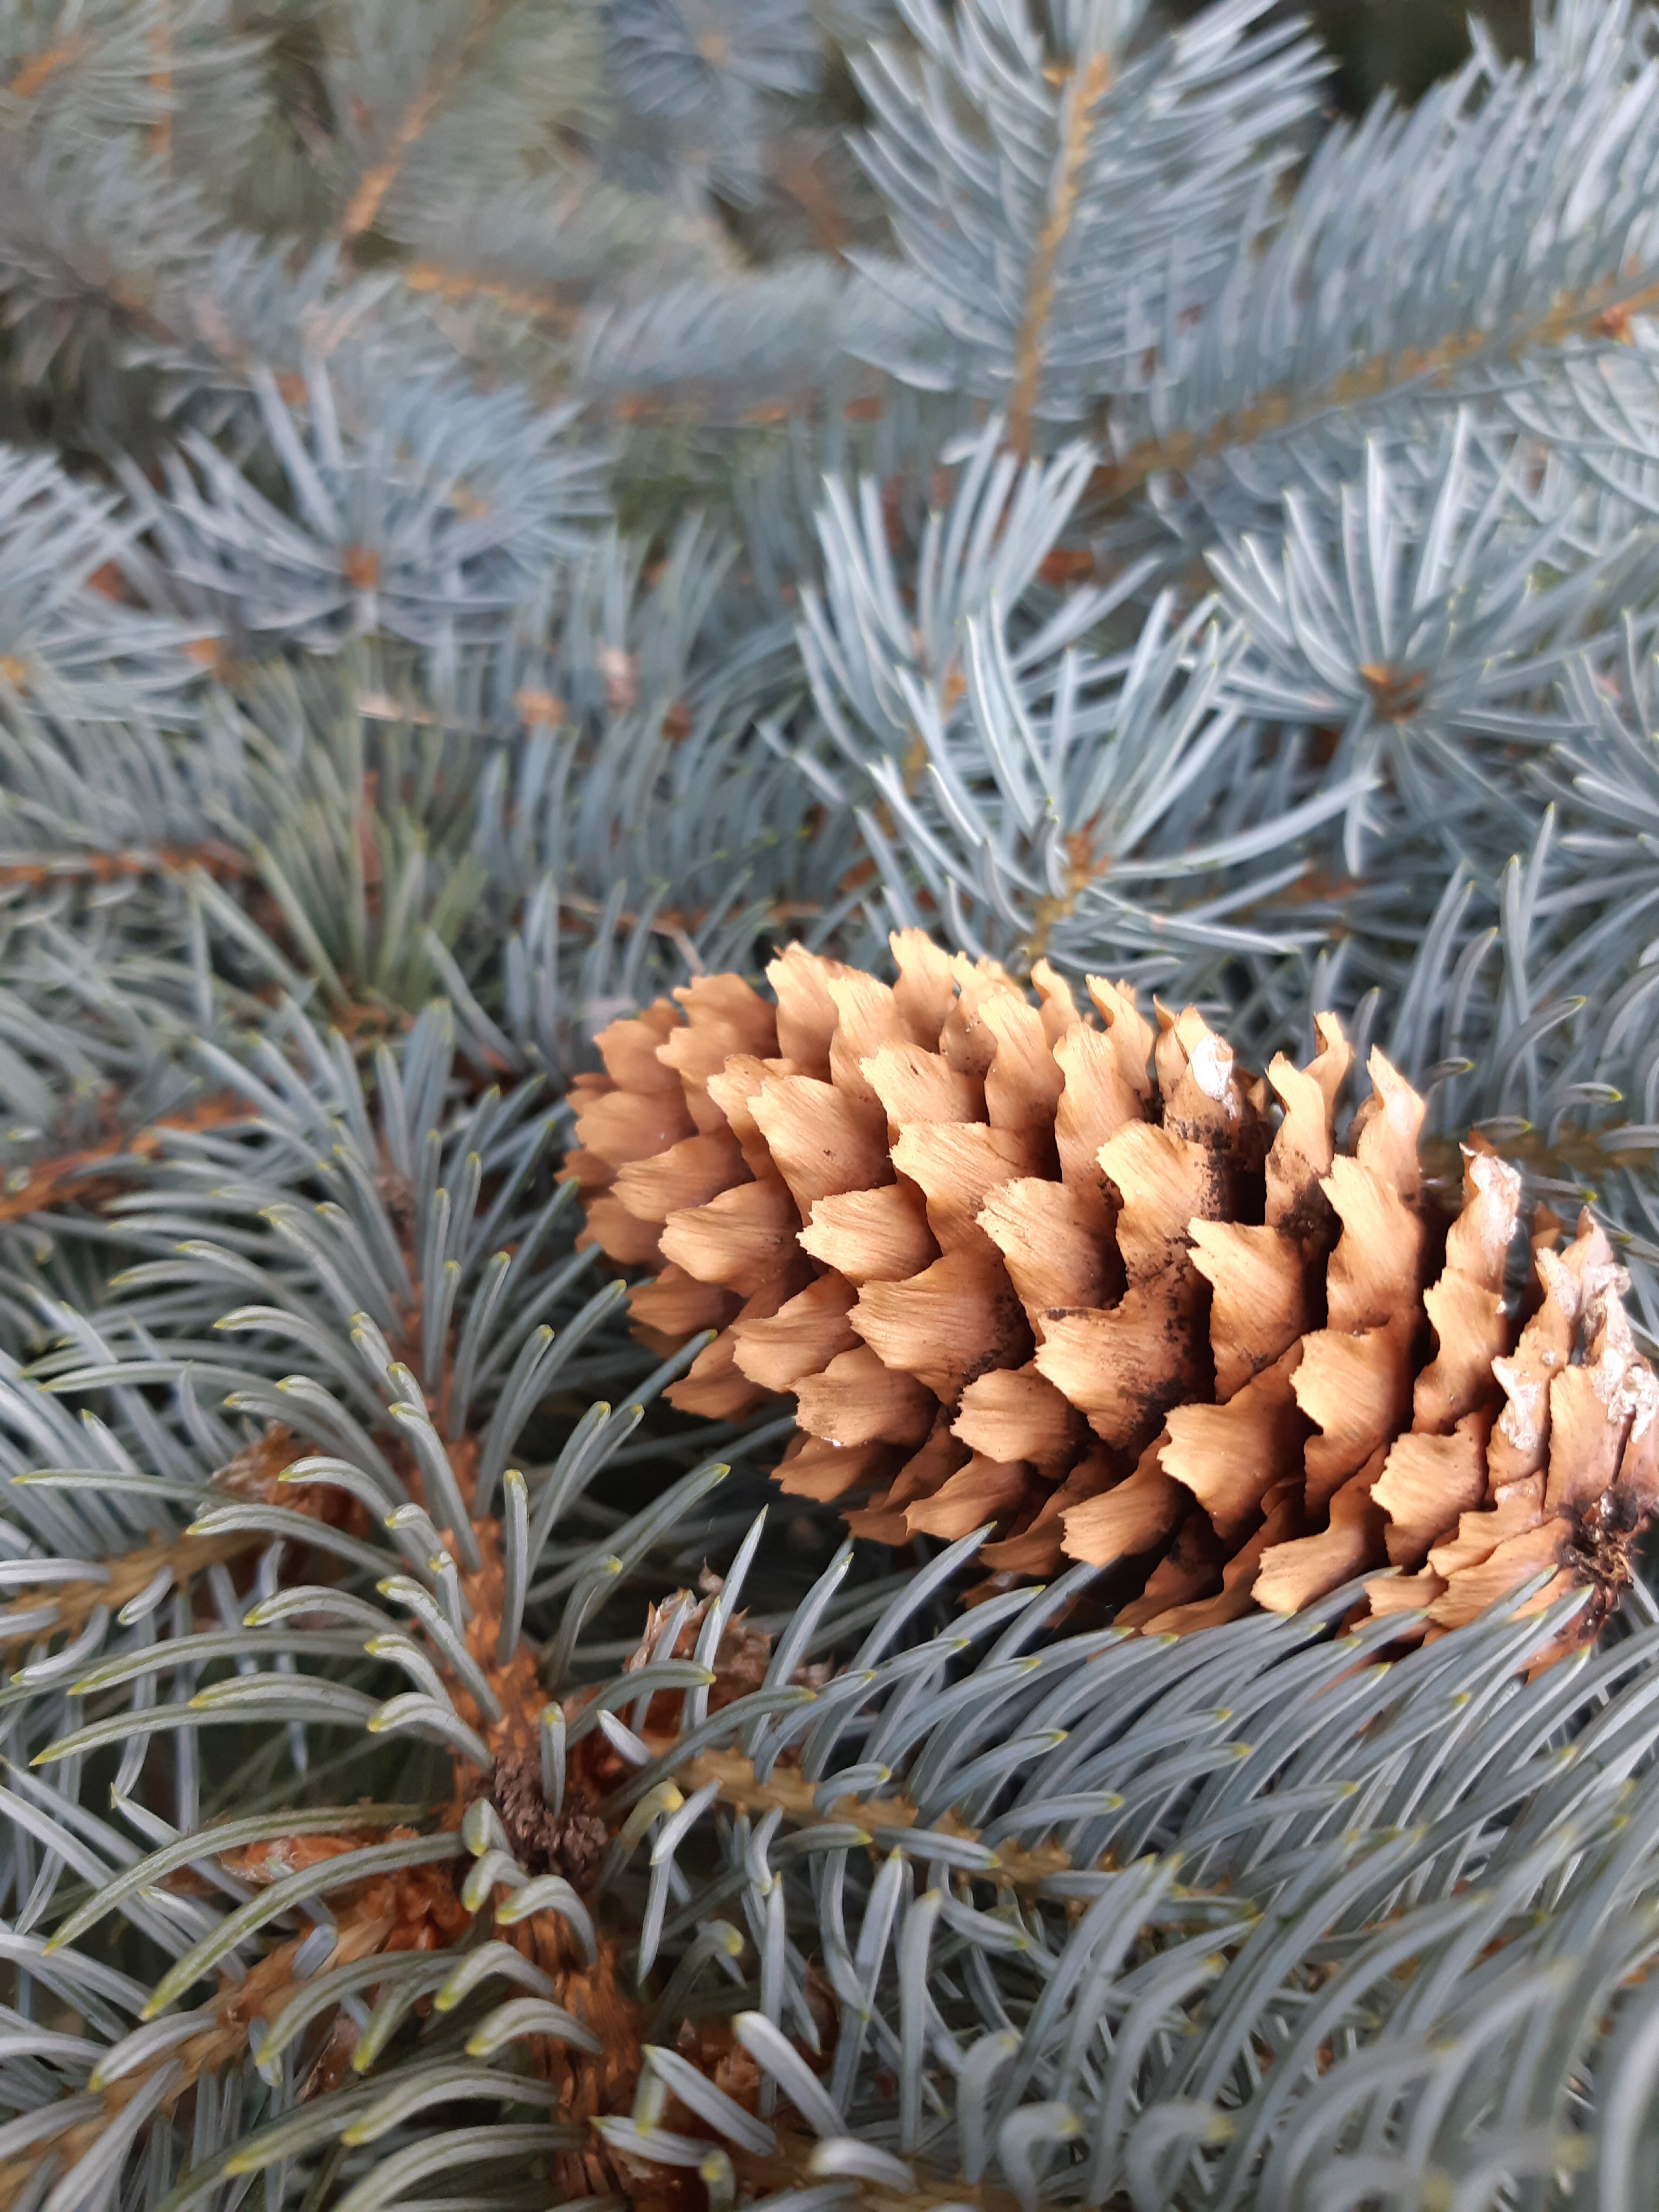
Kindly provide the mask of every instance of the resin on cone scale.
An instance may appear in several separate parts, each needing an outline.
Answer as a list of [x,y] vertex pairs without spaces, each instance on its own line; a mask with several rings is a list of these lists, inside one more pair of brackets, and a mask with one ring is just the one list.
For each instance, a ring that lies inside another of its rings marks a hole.
[[1546,1573],[1537,1605],[1587,1583],[1577,1633],[1591,1633],[1628,1579],[1630,1545],[1659,1497],[1659,1382],[1633,1344],[1611,1247],[1587,1214],[1571,1239],[1543,1208],[1532,1226],[1532,1280],[1517,1320],[1504,1297],[1521,1180],[1476,1134],[1465,1145],[1462,1206],[1449,1220],[1425,1192],[1419,1143],[1424,1102],[1377,1051],[1343,1150],[1335,1145],[1336,1103],[1353,1057],[1334,1016],[1320,1015],[1315,1059],[1250,1077],[1195,1008],[1143,1014],[1128,987],[1088,978],[1089,1013],[1046,962],[1033,969],[1034,997],[994,963],[947,954],[913,930],[895,935],[893,984],[792,945],[768,968],[770,999],[733,974],[702,977],[598,1037],[604,1070],[574,1084],[577,1141],[563,1171],[581,1186],[589,1239],[622,1266],[652,1270],[630,1294],[635,1331],[659,1351],[716,1332],[670,1397],[682,1410],[727,1419],[793,1395],[801,1434],[776,1472],[786,1492],[839,1501],[854,1534],[892,1543],[995,1527],[981,1557],[996,1576],[1049,1575],[1067,1558],[1121,1570],[1125,1625],[1176,1633],[1262,1608],[1292,1613],[1367,1571],[1371,1610],[1413,1616],[1412,1633],[1442,1634]]

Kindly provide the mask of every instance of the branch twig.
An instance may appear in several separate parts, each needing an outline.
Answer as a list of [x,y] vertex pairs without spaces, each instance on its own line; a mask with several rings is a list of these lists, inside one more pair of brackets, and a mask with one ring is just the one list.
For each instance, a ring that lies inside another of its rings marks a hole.
[[1025,306],[1016,347],[1014,376],[1007,416],[1007,442],[1024,456],[1029,450],[1032,417],[1041,386],[1044,337],[1054,302],[1058,260],[1077,208],[1093,111],[1112,83],[1110,57],[1103,50],[1091,56],[1069,86],[1062,105],[1062,135],[1052,205],[1036,246],[1028,283]]
[[340,225],[340,239],[348,246],[373,227],[411,150],[453,92],[477,47],[494,28],[503,0],[476,0],[471,21],[453,51],[436,64],[397,122],[385,153],[364,172],[345,209]]
[[250,1109],[245,1100],[218,1095],[179,1114],[162,1117],[131,1135],[113,1138],[88,1148],[37,1160],[16,1188],[0,1192],[0,1223],[21,1219],[53,1207],[75,1194],[76,1188],[121,1160],[155,1158],[170,1132],[192,1132],[249,1118]]

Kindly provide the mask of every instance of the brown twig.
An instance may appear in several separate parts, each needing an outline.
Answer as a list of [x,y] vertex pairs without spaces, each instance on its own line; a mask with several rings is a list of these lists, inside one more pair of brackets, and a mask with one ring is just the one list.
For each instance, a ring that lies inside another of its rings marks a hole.
[[[108,1582],[79,1581],[58,1585],[0,1607],[0,1652],[9,1653],[34,1644],[43,1634],[77,1633],[96,1607],[104,1606],[116,1611],[139,1594],[164,1570],[171,1572],[178,1587],[184,1588],[196,1573],[270,1541],[262,1533],[239,1533],[214,1536],[180,1536],[167,1543],[157,1540],[111,1563]],[[56,1617],[45,1627],[40,1616],[44,1601],[50,1601]]]
[[406,288],[416,295],[437,297],[449,302],[488,301],[511,313],[567,329],[574,327],[580,313],[580,303],[552,288],[530,288],[427,260],[409,264],[401,273]]
[[1283,386],[1222,416],[1201,430],[1177,433],[1139,444],[1095,471],[1089,489],[1097,498],[1120,499],[1139,490],[1157,474],[1184,471],[1225,450],[1298,425],[1315,417],[1388,397],[1416,385],[1434,385],[1490,355],[1514,358],[1588,335],[1619,343],[1632,318],[1659,309],[1659,280],[1645,270],[1631,272],[1625,280],[1579,294],[1561,294],[1531,323],[1504,331],[1464,331],[1453,334],[1435,345],[1374,356],[1338,374],[1328,384],[1310,393]]
[[121,1160],[153,1158],[161,1150],[169,1133],[197,1131],[246,1119],[250,1110],[245,1101],[218,1095],[179,1114],[166,1116],[131,1135],[113,1137],[92,1146],[35,1161],[18,1188],[0,1193],[0,1223],[19,1220],[60,1204],[74,1195],[88,1196],[84,1186]]
[[1091,836],[1096,824],[1091,822],[1086,828],[1066,837],[1067,864],[1064,873],[1065,890],[1061,895],[1044,895],[1034,906],[1032,931],[1022,951],[1027,969],[1046,955],[1056,924],[1070,917],[1081,896],[1105,870],[1096,866]]
[[1061,140],[1049,213],[1036,241],[1028,281],[1024,309],[1016,345],[1013,378],[1007,416],[1008,443],[1022,455],[1029,451],[1032,417],[1039,394],[1046,330],[1054,303],[1059,257],[1070,229],[1079,199],[1093,110],[1111,84],[1110,57],[1101,50],[1090,56],[1079,73],[1071,77],[1062,100]]
[[5,87],[8,94],[17,100],[28,100],[42,89],[55,74],[77,59],[88,44],[84,34],[75,33],[51,44],[21,64]]
[[[157,1536],[146,1545],[107,1562],[108,1580],[88,1579],[58,1584],[0,1607],[0,1653],[32,1644],[45,1633],[77,1633],[99,1606],[115,1612],[149,1587],[162,1571],[171,1571],[177,1589],[185,1589],[197,1573],[265,1544],[270,1539],[259,1531],[204,1535],[179,1534],[166,1539]],[[214,1485],[232,1497],[270,1499],[276,1478],[294,1457],[294,1438],[288,1430],[273,1424],[257,1442],[238,1455],[213,1477]],[[56,1616],[46,1628],[41,1625],[41,1609],[49,1602]],[[326,1498],[327,1492],[302,1494],[300,1510],[306,1510],[309,1497]]]
[[51,884],[80,880],[106,883],[152,874],[181,873],[198,867],[219,880],[236,878],[246,872],[245,858],[231,848],[214,840],[198,846],[63,853],[27,861],[0,862],[0,891],[14,888],[40,888]]
[[169,172],[172,167],[173,149],[173,127],[172,48],[172,26],[165,8],[160,9],[148,35],[154,63],[149,79],[150,88],[156,93],[161,104],[149,132],[149,150]]
[[410,154],[450,96],[480,44],[489,36],[500,15],[502,0],[475,0],[471,21],[453,50],[436,64],[394,126],[384,154],[364,172],[346,207],[340,223],[340,239],[349,246],[373,227]]
[[[827,1809],[814,1803],[814,1787],[793,1769],[781,1764],[764,1783],[756,1780],[752,1762],[740,1752],[722,1750],[700,1753],[677,1772],[676,1782],[688,1795],[714,1781],[719,1784],[720,1802],[732,1809],[759,1813],[779,1809],[790,1820],[808,1825],[830,1819],[872,1829],[915,1828],[921,1816],[915,1805],[899,1794],[870,1800],[849,1796]],[[1052,1843],[1030,1849],[1006,1841],[996,1847],[996,1869],[986,1877],[1024,1891],[1036,1891],[1045,1880],[1071,1869],[1073,1863],[1061,1846]],[[933,1827],[961,1841],[977,1842],[978,1832],[951,1812],[933,1821]],[[672,1739],[647,1740],[659,1756],[672,1750]]]

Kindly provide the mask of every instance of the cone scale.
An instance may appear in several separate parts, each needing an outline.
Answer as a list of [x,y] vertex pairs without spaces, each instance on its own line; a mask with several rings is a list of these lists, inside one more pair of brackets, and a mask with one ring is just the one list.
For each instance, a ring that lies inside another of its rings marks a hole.
[[785,1492],[841,1503],[853,1534],[890,1544],[995,1526],[981,1557],[995,1577],[1048,1576],[1069,1559],[1119,1570],[1125,1626],[1180,1633],[1261,1608],[1291,1613],[1363,1575],[1372,1611],[1413,1616],[1410,1632],[1439,1635],[1545,1574],[1537,1605],[1588,1584],[1576,1634],[1592,1634],[1628,1579],[1630,1547],[1659,1497],[1659,1381],[1633,1344],[1610,1244],[1587,1214],[1571,1239],[1543,1208],[1532,1224],[1531,1278],[1516,1316],[1504,1296],[1521,1204],[1520,1176],[1475,1133],[1464,1146],[1462,1206],[1449,1220],[1425,1185],[1419,1144],[1425,1104],[1379,1052],[1340,1152],[1335,1109],[1353,1056],[1334,1016],[1317,1017],[1318,1054],[1250,1077],[1195,1009],[1144,1015],[1129,988],[1090,977],[1087,1014],[1046,962],[1032,970],[1033,997],[994,964],[946,954],[916,931],[894,936],[894,984],[792,946],[769,967],[769,999],[732,974],[702,977],[598,1037],[604,1071],[575,1082],[576,1144],[562,1171],[581,1187],[587,1238],[622,1267],[651,1271],[630,1293],[635,1330],[659,1351],[716,1332],[670,1397],[683,1411],[726,1420],[793,1395],[800,1433],[775,1474]]

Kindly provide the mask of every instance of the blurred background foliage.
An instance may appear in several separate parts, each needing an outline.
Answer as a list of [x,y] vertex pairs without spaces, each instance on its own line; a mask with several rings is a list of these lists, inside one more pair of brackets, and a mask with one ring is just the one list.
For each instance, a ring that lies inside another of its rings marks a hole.
[[[255,232],[265,230],[279,205],[285,227],[307,229],[307,201],[318,228],[325,229],[329,185],[322,151],[337,134],[321,15],[313,0],[249,0],[224,10],[227,31],[258,42],[270,102],[262,112],[257,147],[239,173],[228,180],[222,216]],[[1470,51],[1468,10],[1460,0],[1328,0],[1326,5],[1291,5],[1278,12],[1310,21],[1330,56],[1329,110],[1358,116],[1385,90],[1407,106],[1465,60]],[[112,366],[86,358],[62,363],[55,378],[16,373],[18,330],[0,326],[0,437],[18,443],[49,442],[74,457],[83,436],[87,380],[94,381]],[[838,173],[799,216],[805,216],[805,234],[790,244],[819,249],[848,244],[849,178]],[[859,125],[867,120],[861,98],[842,52],[831,51],[814,102],[818,128]],[[721,209],[738,258],[764,264],[780,246],[760,212],[736,199]],[[1487,0],[1481,18],[1499,51],[1520,57],[1528,47],[1529,0]],[[588,56],[572,54],[572,117],[544,149],[549,174],[581,149],[580,107]],[[364,271],[409,255],[407,242],[372,224],[353,243],[351,260]],[[1196,16],[1209,0],[1164,0],[1162,13],[1172,21]],[[815,143],[800,153],[803,179],[822,167],[823,147]],[[82,453],[94,465],[105,456]]]
[[[1332,88],[1334,100],[1347,112],[1360,112],[1386,88],[1405,102],[1414,101],[1434,80],[1455,70],[1470,52],[1467,8],[1461,0],[1328,0],[1328,3],[1300,11],[1310,15],[1337,66]],[[1490,0],[1480,11],[1489,33],[1502,50],[1517,58],[1527,50],[1530,13],[1524,0]],[[1199,12],[1190,1],[1179,11],[1186,15]]]

